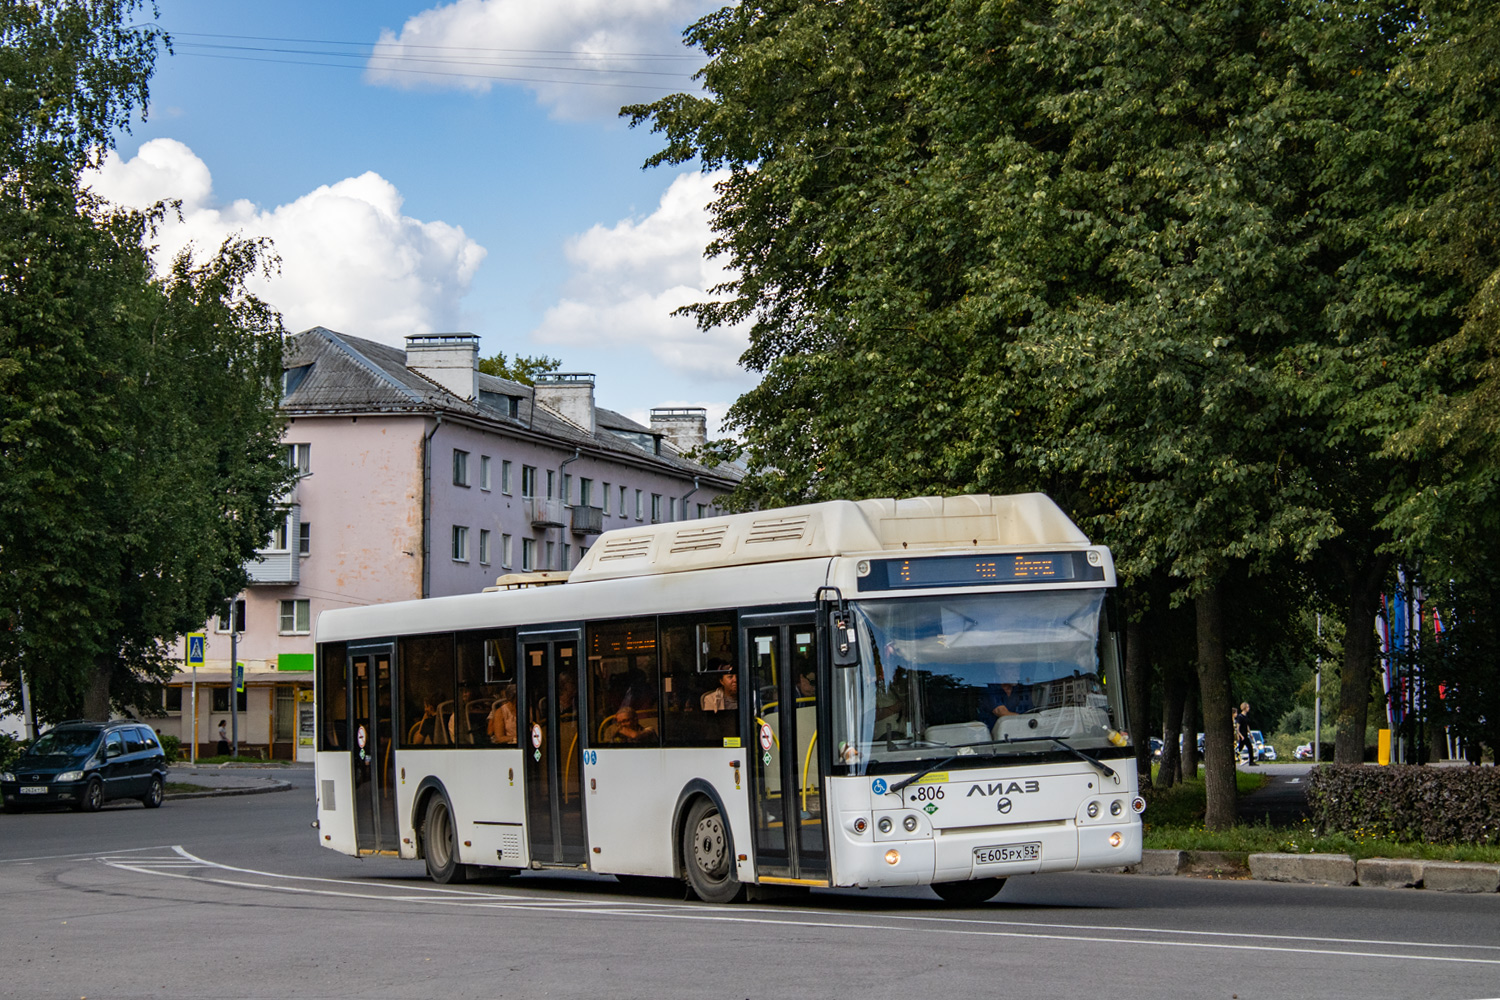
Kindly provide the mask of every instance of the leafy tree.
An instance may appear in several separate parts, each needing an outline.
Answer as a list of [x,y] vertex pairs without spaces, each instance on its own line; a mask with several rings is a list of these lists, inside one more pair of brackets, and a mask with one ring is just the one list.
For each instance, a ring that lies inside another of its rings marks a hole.
[[561,366],[561,360],[543,355],[533,356],[517,355],[509,361],[502,350],[491,357],[478,360],[478,369],[483,373],[528,385],[534,385],[538,375],[557,371]]
[[0,155],[0,443],[0,672],[11,682],[25,669],[42,717],[107,716],[111,705],[129,704],[170,671],[163,643],[198,625],[245,581],[243,565],[268,534],[291,472],[279,460],[278,378],[281,364],[281,322],[272,310],[244,292],[244,281],[265,261],[265,246],[232,240],[201,266],[181,256],[157,279],[144,244],[156,217],[112,210],[78,188],[78,177],[145,102],[159,31],[128,24],[142,4],[125,0],[56,1],[0,5],[1,106]]

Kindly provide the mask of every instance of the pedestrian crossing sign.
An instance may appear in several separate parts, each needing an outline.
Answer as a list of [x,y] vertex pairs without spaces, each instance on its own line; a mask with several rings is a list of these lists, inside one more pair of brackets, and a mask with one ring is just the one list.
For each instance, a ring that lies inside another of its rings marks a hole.
[[203,666],[205,662],[205,654],[206,636],[202,634],[189,634],[187,638],[187,654],[186,661],[189,666]]

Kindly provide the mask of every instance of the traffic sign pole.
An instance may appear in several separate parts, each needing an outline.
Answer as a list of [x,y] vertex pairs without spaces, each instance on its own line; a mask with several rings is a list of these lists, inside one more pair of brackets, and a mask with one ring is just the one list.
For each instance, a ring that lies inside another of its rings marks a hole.
[[197,674],[199,666],[205,662],[206,644],[206,635],[201,633],[191,633],[186,638],[186,646],[187,660],[192,670],[191,705],[192,718],[190,762],[196,765],[199,730],[197,691]]

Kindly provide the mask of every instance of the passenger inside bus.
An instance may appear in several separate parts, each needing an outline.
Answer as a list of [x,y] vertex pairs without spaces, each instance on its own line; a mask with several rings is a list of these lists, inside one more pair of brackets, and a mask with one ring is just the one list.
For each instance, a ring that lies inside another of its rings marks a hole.
[[408,745],[429,745],[447,741],[440,737],[445,727],[442,726],[436,699],[431,696],[423,699],[423,713],[410,728],[407,741]]
[[993,723],[995,718],[1004,716],[1024,714],[1034,709],[1030,686],[1008,681],[988,684],[981,698],[981,707],[980,720],[988,725]]
[[616,743],[656,743],[656,732],[654,727],[646,725],[632,706],[621,706],[605,728],[604,741]]
[[514,745],[517,740],[516,724],[517,720],[516,695],[514,683],[501,686],[499,693],[489,714],[486,726],[486,730],[491,743],[499,745]]
[[731,664],[725,664],[721,669],[728,671],[720,675],[717,686],[704,694],[701,699],[701,709],[716,712],[738,709],[738,676]]

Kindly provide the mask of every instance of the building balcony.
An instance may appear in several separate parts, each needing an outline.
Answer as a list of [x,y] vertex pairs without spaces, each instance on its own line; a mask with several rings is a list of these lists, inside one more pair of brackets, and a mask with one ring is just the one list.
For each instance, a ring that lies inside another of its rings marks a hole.
[[561,499],[553,498],[532,498],[528,501],[530,508],[530,520],[533,527],[563,527],[568,524],[567,509]]
[[571,529],[574,534],[581,535],[602,533],[604,517],[602,509],[590,506],[576,506],[571,509]]
[[262,551],[259,556],[246,564],[250,585],[294,585],[300,583],[300,559],[296,551]]

